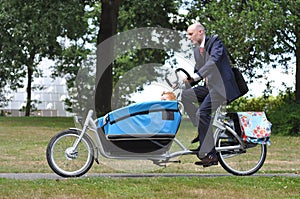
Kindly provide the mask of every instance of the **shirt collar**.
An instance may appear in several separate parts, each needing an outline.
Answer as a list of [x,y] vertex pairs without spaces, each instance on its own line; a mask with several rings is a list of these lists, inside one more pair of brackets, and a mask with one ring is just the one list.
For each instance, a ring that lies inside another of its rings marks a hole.
[[204,35],[202,42],[200,45],[200,47],[204,48],[205,46],[205,42],[206,36]]

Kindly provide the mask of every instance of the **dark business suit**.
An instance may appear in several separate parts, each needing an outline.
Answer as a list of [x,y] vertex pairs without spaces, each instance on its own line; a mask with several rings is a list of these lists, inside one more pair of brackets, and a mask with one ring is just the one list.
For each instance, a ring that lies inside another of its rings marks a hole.
[[[208,83],[203,86],[197,86],[184,90],[182,94],[182,101],[186,111],[195,126],[198,126],[199,139],[201,146],[199,155],[202,157],[208,154],[215,154],[212,129],[210,124],[211,122],[211,114],[219,105],[230,102],[237,98],[241,95],[235,80],[225,48],[222,42],[217,36],[212,37],[206,37],[205,42],[205,54],[204,58],[201,56],[199,47],[194,48],[194,55],[196,63],[194,68],[196,73],[203,79],[206,79]],[[200,102],[201,104],[198,110],[192,102]]]

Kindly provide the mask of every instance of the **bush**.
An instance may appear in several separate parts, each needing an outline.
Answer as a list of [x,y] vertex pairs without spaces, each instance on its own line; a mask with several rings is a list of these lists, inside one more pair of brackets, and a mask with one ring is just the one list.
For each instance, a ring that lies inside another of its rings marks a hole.
[[284,99],[284,101],[278,106],[273,107],[272,109],[267,112],[269,120],[273,124],[272,129],[272,133],[282,135],[300,136],[300,104],[295,102],[294,100],[290,100]]

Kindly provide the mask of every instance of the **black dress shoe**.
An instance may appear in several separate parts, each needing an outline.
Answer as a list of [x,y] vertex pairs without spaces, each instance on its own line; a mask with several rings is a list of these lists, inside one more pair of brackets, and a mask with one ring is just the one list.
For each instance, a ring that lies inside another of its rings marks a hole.
[[195,162],[195,165],[200,165],[204,167],[208,167],[214,165],[218,165],[218,158],[215,156],[209,155],[205,157],[201,160],[203,161]]

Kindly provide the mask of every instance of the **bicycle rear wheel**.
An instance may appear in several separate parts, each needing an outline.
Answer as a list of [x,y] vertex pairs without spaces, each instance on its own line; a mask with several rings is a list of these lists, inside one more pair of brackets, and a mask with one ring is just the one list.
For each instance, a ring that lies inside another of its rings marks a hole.
[[86,173],[91,167],[93,163],[94,157],[94,153],[92,141],[85,135],[82,138],[76,150],[75,151],[72,147],[76,140],[79,138],[80,132],[72,130],[68,130],[58,134],[51,139],[47,147],[46,155],[48,164],[53,171],[57,174],[63,177],[78,177]]
[[[267,150],[267,146],[262,144],[246,143],[245,149],[234,149],[223,151],[222,150],[217,153],[219,161],[222,167],[228,172],[235,175],[243,176],[247,175],[251,175],[257,172],[263,165],[266,158]],[[216,147],[220,147],[238,145],[238,141],[233,139],[224,138],[221,134],[223,135],[225,134],[220,133],[217,140]]]

